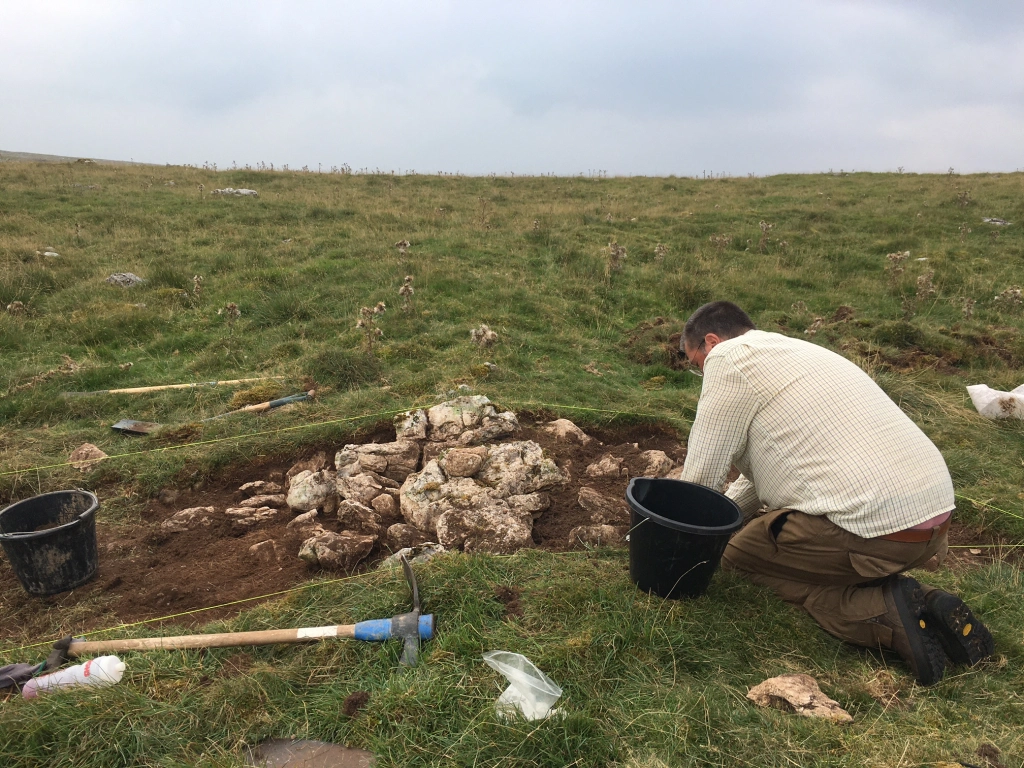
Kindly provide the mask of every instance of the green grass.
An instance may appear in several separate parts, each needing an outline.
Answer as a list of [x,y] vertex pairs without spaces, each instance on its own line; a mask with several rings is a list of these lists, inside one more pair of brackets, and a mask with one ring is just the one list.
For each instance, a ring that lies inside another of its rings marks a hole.
[[[765,329],[812,338],[862,365],[942,449],[961,497],[959,517],[982,537],[1024,541],[1024,425],[986,420],[976,414],[963,387],[978,382],[1013,389],[1024,364],[1024,309],[992,300],[1024,275],[1024,174],[941,176],[853,174],[710,180],[404,177],[0,163],[0,308],[20,300],[24,314],[0,313],[0,503],[79,484],[100,493],[105,526],[134,525],[145,500],[167,485],[190,485],[258,455],[290,456],[306,445],[337,443],[409,406],[433,403],[464,383],[513,409],[544,408],[589,427],[622,420],[669,423],[686,436],[700,390],[698,378],[673,368],[667,340],[699,304],[714,298],[733,298]],[[892,669],[906,707],[883,707],[867,692],[880,664],[874,656],[843,646],[758,589],[723,576],[706,600],[675,605],[641,596],[629,585],[621,552],[588,556],[527,553],[510,559],[449,557],[424,569],[423,592],[442,629],[418,670],[397,670],[397,648],[350,644],[254,650],[248,675],[224,675],[225,651],[130,655],[130,680],[110,690],[0,705],[0,760],[6,765],[231,765],[260,737],[293,735],[341,741],[375,750],[384,764],[533,765],[920,765],[970,757],[982,742],[997,744],[1007,765],[1023,766],[1020,570],[1007,562],[928,578],[962,591],[992,625],[1005,664],[950,677],[935,689],[915,689],[897,665]],[[233,389],[64,398],[62,392],[254,376],[278,375],[289,394],[317,385],[321,398],[287,413],[211,421],[190,446],[117,436],[108,425],[124,417],[182,425],[228,410]],[[372,574],[342,586],[313,587],[287,602],[261,607],[229,623],[233,629],[347,621],[404,610],[404,592],[393,574]],[[501,686],[479,655],[496,647],[525,653],[566,688],[566,719],[541,725],[501,724],[490,713]],[[846,729],[755,708],[743,698],[749,685],[784,671],[809,672],[857,718]],[[368,356],[355,326],[359,307],[386,301],[382,343]],[[86,440],[119,457],[85,474],[57,465]],[[505,621],[492,590],[503,583],[523,589],[524,617]],[[339,714],[346,694],[370,690],[369,708],[354,721]],[[491,351],[472,346],[468,331],[484,322],[500,335]],[[107,275],[127,270],[148,280],[130,291],[103,283]],[[628,249],[622,270],[606,275],[607,245],[612,239]],[[415,276],[414,312],[401,313],[398,291],[406,274]],[[209,189],[256,187],[260,199],[210,197]],[[890,277],[885,254],[910,249],[904,274]],[[917,298],[918,277],[932,269],[936,294]],[[1006,229],[980,223],[983,215],[1014,221]],[[762,253],[760,220],[775,224]],[[233,324],[221,310],[231,301],[242,311]],[[832,321],[838,307],[853,306],[852,319]],[[960,312],[964,298],[976,301],[971,319]],[[62,373],[63,354],[83,367]],[[57,260],[35,255],[46,245],[58,251]],[[196,273],[204,278],[200,296],[190,293]],[[392,245],[403,238],[413,244],[404,256]],[[971,189],[970,206],[957,205],[963,189]],[[721,249],[708,238],[731,237]]]

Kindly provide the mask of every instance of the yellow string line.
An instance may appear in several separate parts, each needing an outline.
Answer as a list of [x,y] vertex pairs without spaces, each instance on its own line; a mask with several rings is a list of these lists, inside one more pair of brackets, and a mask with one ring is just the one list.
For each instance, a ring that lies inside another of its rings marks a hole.
[[[262,595],[237,600],[217,605],[185,611],[173,614],[95,630],[75,635],[75,637],[87,637],[157,622],[165,621],[181,617],[232,606],[248,602],[266,599],[300,591],[314,587],[324,586],[352,580],[371,574],[377,571],[368,571],[364,573],[320,582],[311,582],[288,589]],[[31,648],[52,644],[56,639],[22,646],[17,648],[0,650],[0,656]]]
[[[366,419],[408,412],[409,408],[404,408],[363,415],[298,425],[213,439],[157,448],[153,448],[108,456],[103,459],[86,461],[102,461],[188,448],[192,447],[273,434]],[[60,463],[15,470],[0,472],[0,477],[10,475],[27,473],[69,466],[80,463],[67,461]]]
[[[326,581],[311,582],[288,589],[262,595],[237,600],[217,605],[194,609],[173,614],[86,632],[74,637],[87,637],[156,622],[166,621],[172,619],[227,607],[243,603],[260,600],[296,592],[315,587],[325,586],[357,579],[370,575],[380,573],[379,569]],[[22,646],[17,648],[0,650],[0,656],[19,651],[51,644],[57,640],[51,640]],[[586,550],[579,552],[552,552],[547,554],[554,556],[588,554]],[[506,559],[516,557],[515,553],[508,555],[493,555],[499,559]]]
[[[385,416],[393,416],[414,409],[409,407],[357,416],[299,425],[187,443],[179,445],[160,447],[111,455],[99,460],[90,460],[96,462],[189,448],[193,447],[274,434]],[[506,402],[529,406],[536,406],[554,409],[568,409],[620,415],[630,415],[651,418],[660,418],[653,414],[637,412],[565,405],[510,400]],[[53,464],[0,472],[0,477],[34,472],[70,466],[80,463],[67,461]]]
[[983,502],[972,499],[962,494],[955,494],[955,497],[963,499],[976,505],[989,508],[993,510],[1024,521],[1024,516],[1022,516],[994,506],[986,502]]

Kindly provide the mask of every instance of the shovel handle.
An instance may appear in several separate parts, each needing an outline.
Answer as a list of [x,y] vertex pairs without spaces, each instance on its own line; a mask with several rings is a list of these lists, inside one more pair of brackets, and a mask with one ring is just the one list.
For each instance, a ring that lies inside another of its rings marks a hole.
[[410,629],[422,640],[431,640],[434,634],[434,615],[404,614],[391,619],[369,620],[354,624],[286,629],[146,638],[105,640],[97,641],[73,640],[68,649],[69,656],[107,652],[135,650],[163,650],[266,645],[284,643],[311,642],[331,638],[348,638],[366,641],[383,641],[391,638],[406,635],[393,623],[406,616],[415,616],[415,627]]
[[76,656],[101,652],[162,649],[189,649],[273,644],[282,643],[310,642],[328,638],[355,638],[355,624],[344,625],[242,632],[189,635],[181,636],[91,641],[75,640],[69,645],[68,656]]

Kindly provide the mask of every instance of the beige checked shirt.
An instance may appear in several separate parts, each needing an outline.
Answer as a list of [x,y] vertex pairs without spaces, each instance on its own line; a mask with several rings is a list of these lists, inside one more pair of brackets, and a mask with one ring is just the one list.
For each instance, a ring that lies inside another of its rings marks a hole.
[[714,346],[705,360],[703,386],[690,436],[682,479],[720,490],[732,464],[742,473],[726,493],[748,514],[763,504],[771,509],[790,508],[814,515],[825,515],[837,526],[867,539],[909,528],[954,508],[954,489],[945,461],[933,443],[859,367],[837,354],[815,344],[774,333],[753,330]]

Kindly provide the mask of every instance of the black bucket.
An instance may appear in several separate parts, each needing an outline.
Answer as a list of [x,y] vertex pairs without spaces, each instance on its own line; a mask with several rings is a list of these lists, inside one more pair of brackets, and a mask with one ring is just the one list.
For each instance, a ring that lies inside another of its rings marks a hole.
[[724,495],[706,487],[678,480],[640,477],[630,480],[625,496],[631,510],[631,524],[629,536],[630,578],[642,590],[667,598],[699,597],[706,591],[731,535],[742,526],[742,514],[738,506]]
[[95,517],[99,504],[96,495],[84,490],[66,490],[39,495],[13,504],[0,511],[0,543],[15,573],[28,593],[37,596],[48,596],[76,588],[94,577],[98,565]]

